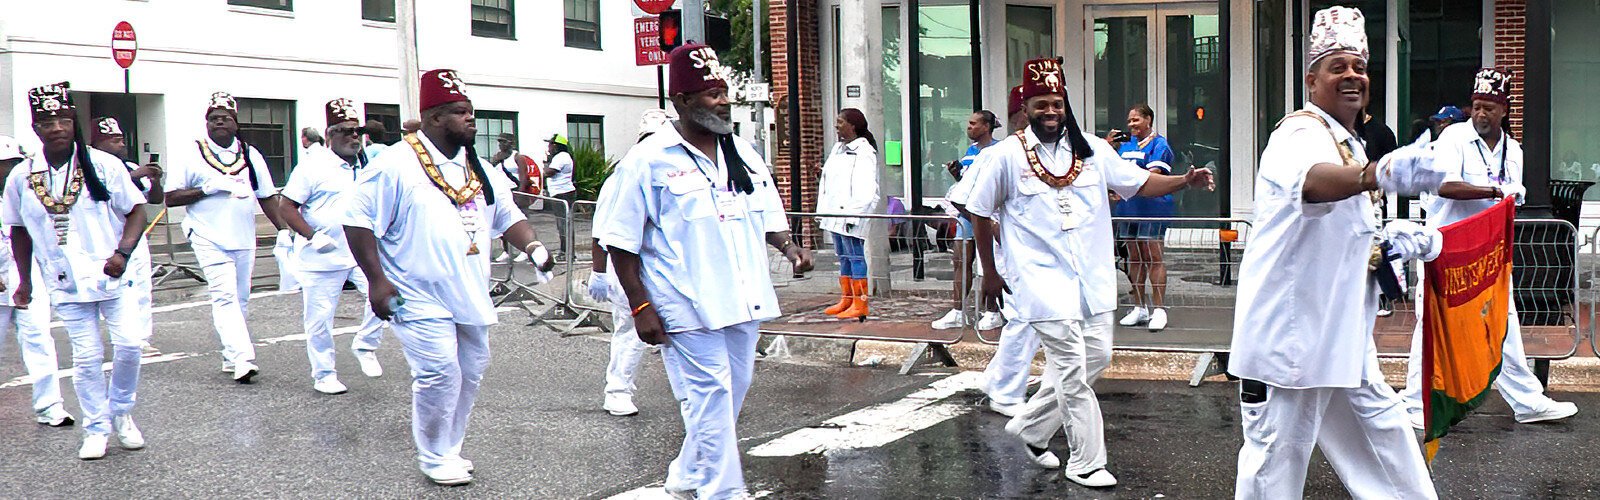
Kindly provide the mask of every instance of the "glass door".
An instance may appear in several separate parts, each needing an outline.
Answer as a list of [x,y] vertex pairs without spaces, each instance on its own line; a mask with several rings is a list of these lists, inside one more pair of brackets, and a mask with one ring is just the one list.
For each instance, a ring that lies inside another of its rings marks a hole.
[[1175,196],[1177,216],[1212,217],[1225,214],[1221,193],[1229,187],[1229,172],[1224,160],[1228,156],[1223,146],[1228,130],[1228,110],[1223,106],[1227,72],[1221,65],[1220,21],[1215,3],[1183,3],[1179,4],[1088,6],[1088,17],[1094,27],[1086,44],[1090,84],[1087,92],[1094,109],[1085,114],[1086,128],[1101,137],[1112,128],[1126,130],[1127,113],[1137,104],[1147,104],[1154,112],[1154,132],[1166,138],[1174,153],[1173,173],[1181,173],[1197,166],[1211,168],[1216,174],[1218,191],[1185,191]]

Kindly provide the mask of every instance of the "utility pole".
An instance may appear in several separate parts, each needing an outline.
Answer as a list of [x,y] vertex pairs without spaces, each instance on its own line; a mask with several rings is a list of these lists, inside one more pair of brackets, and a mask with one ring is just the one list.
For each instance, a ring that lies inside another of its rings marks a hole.
[[[761,8],[762,0],[752,0],[751,27],[753,56],[752,58],[751,83],[758,84],[765,83],[762,67],[762,55],[761,36],[762,16]],[[769,159],[773,156],[766,149],[766,128],[764,119],[765,109],[765,101],[756,101],[754,105],[754,111],[752,119],[755,126],[755,148]]]
[[411,119],[420,119],[419,101],[420,88],[418,55],[416,33],[416,0],[396,0],[396,29],[399,51],[399,59],[398,64],[400,89],[402,97],[400,105],[402,122]]
[[[841,81],[846,94],[841,97],[841,108],[855,108],[861,110],[867,119],[870,128],[883,132],[882,61],[882,0],[842,0],[839,7],[839,31],[858,35],[840,38],[841,50]],[[892,289],[889,270],[887,224],[880,220],[872,220],[868,225],[868,236],[866,246],[870,284],[875,295],[884,296]],[[877,213],[882,213],[886,206],[882,185],[890,178],[884,156],[879,152],[877,169],[880,182]]]
[[682,0],[682,19],[683,39],[687,42],[697,42],[702,44],[707,43],[704,0]]

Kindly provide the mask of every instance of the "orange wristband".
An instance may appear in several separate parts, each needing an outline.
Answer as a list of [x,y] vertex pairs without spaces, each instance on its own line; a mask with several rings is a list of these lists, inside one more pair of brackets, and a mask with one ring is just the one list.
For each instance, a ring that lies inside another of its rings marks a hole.
[[648,301],[645,301],[640,305],[635,308],[632,312],[632,316],[636,316],[646,308],[652,304]]

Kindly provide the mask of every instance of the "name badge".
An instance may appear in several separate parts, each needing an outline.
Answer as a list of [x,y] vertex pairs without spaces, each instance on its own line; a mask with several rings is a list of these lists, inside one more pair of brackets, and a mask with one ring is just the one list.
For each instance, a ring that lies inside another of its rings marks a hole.
[[713,191],[720,220],[726,221],[743,219],[746,215],[747,207],[744,200],[738,198],[734,192],[726,190],[714,189]]

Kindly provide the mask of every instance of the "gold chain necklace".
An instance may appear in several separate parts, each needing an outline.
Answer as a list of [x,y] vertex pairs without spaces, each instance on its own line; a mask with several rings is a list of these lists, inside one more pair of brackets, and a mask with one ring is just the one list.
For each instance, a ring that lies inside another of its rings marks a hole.
[[223,164],[213,151],[207,146],[203,140],[197,140],[196,143],[204,160],[212,167],[222,173],[231,176],[236,174],[244,168],[245,164],[245,157],[249,152],[243,148],[236,159],[230,164]]
[[54,198],[50,185],[46,178],[46,172],[34,172],[29,175],[30,184],[34,192],[49,213],[56,215],[62,215],[68,213],[77,200],[83,186],[82,166],[72,168],[73,160],[69,160],[68,168],[71,172],[66,190],[60,198]]
[[1084,162],[1074,154],[1072,165],[1064,175],[1058,176],[1051,173],[1042,165],[1035,150],[1028,143],[1023,129],[1018,131],[1014,134],[1020,141],[1030,166],[1031,173],[1047,185],[1058,189],[1070,185],[1083,170]]
[[482,180],[477,178],[469,168],[467,172],[467,183],[460,188],[450,186],[424,146],[414,135],[407,135],[404,139],[413,149],[426,174],[434,184],[438,188],[459,207],[475,198],[483,187]]

